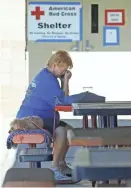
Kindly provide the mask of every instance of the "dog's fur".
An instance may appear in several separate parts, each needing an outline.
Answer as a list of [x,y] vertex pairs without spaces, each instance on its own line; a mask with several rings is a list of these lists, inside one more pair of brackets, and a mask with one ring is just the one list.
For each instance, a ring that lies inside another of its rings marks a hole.
[[43,129],[44,127],[44,123],[42,119],[40,117],[36,116],[28,116],[30,117],[26,117],[19,119],[14,119],[10,124],[10,128],[9,133],[10,133],[16,130],[30,130],[39,129]]

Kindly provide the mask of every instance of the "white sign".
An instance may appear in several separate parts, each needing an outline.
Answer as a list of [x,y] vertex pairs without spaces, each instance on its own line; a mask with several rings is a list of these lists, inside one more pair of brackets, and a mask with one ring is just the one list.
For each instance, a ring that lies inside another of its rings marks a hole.
[[116,26],[120,25],[124,25],[125,23],[125,10],[123,9],[106,9],[105,12],[105,25],[115,25],[113,26],[118,25]]
[[122,12],[108,12],[107,17],[107,22],[110,23],[122,23]]
[[29,2],[28,9],[28,40],[39,42],[67,42],[78,41],[82,40],[82,10],[81,6],[79,2]]
[[117,30],[113,29],[107,29],[106,32],[106,43],[117,43]]
[[103,41],[104,39],[103,44],[105,46],[109,46],[120,45],[120,31],[119,27],[115,27],[109,26],[111,27],[104,26],[103,31]]

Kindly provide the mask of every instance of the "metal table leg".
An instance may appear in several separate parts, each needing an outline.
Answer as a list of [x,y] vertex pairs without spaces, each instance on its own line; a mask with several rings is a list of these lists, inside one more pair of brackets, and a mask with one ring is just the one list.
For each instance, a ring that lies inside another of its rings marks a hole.
[[91,116],[91,124],[92,128],[97,128],[97,116]]
[[83,117],[83,123],[82,121],[83,125],[83,128],[88,128],[88,117],[89,116],[85,115]]
[[[29,162],[29,168],[41,168],[41,162]],[[36,148],[36,144],[29,144],[29,148]]]
[[108,116],[108,125],[111,129],[112,128],[118,127],[117,116]]
[[98,116],[98,128],[104,128],[108,127],[107,116]]

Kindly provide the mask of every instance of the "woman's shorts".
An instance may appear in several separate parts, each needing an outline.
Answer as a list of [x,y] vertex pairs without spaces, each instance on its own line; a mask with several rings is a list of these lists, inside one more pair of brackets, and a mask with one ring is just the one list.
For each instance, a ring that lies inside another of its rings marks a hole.
[[[54,123],[54,119],[52,119],[48,118],[50,119],[46,119],[42,120],[44,121],[44,128],[47,130],[51,133],[52,136],[53,134],[53,129]],[[72,126],[69,125],[65,122],[60,120],[58,124],[57,122],[55,125],[55,129],[60,126],[65,127],[67,129],[72,129]]]

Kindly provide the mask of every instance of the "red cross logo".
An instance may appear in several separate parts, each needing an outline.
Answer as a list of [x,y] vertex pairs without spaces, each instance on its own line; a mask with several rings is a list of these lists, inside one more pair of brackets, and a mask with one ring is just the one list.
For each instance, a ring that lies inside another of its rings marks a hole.
[[36,16],[36,20],[40,20],[40,16],[43,15],[45,15],[45,12],[40,10],[40,7],[36,7],[35,10],[36,11],[31,11],[31,15]]

